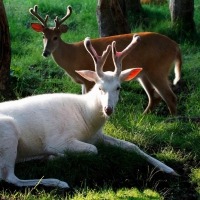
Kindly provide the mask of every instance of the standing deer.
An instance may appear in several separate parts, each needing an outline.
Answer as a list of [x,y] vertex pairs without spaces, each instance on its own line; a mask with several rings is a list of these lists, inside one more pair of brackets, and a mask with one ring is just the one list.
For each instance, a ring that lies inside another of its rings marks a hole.
[[167,2],[167,0],[140,0],[140,3],[143,4],[147,4],[151,3],[158,4],[166,4]]
[[70,187],[67,183],[57,179],[46,179],[22,180],[16,177],[14,173],[14,166],[16,162],[24,161],[32,159],[40,159],[44,157],[50,157],[48,158],[63,156],[65,151],[82,152],[87,152],[91,154],[97,154],[98,150],[94,145],[99,142],[114,146],[118,146],[128,151],[134,151],[141,155],[150,163],[167,173],[177,175],[175,171],[171,168],[140,150],[135,144],[114,138],[107,135],[102,132],[103,127],[108,118],[113,112],[118,101],[121,84],[124,81],[129,81],[135,77],[142,69],[138,68],[127,69],[122,71],[122,61],[125,56],[130,53],[139,41],[140,37],[135,35],[128,47],[121,52],[117,52],[115,42],[112,43],[112,55],[115,68],[114,72],[108,71],[104,73],[102,69],[105,62],[111,49],[111,45],[108,45],[102,56],[98,56],[95,50],[92,46],[90,39],[86,38],[84,43],[87,50],[93,59],[95,66],[95,71],[85,70],[75,72],[89,81],[95,82],[95,86],[87,93],[82,95],[72,94],[46,94],[29,97],[20,100],[0,103],[0,179],[19,186],[33,186],[38,183],[48,186],[66,188]]
[[[142,40],[139,46],[138,46],[125,58],[123,65],[123,69],[128,69],[134,67],[138,67],[143,69],[141,73],[136,77],[148,95],[149,101],[148,105],[144,112],[145,113],[151,112],[158,104],[163,99],[166,103],[172,116],[177,111],[177,99],[170,87],[168,80],[168,75],[173,64],[175,61],[175,78],[173,83],[175,84],[179,81],[181,74],[181,53],[177,43],[165,36],[156,33],[146,32],[142,32],[138,34]],[[45,58],[52,54],[53,59],[59,66],[63,68],[72,79],[74,81],[79,84],[82,84],[82,93],[89,92],[95,83],[88,81],[75,71],[85,69],[90,70],[94,70],[93,62],[90,56],[86,53],[83,41],[71,44],[65,43],[61,38],[61,33],[66,33],[68,29],[67,25],[62,24],[65,20],[69,18],[72,12],[72,8],[68,5],[66,16],[59,21],[57,16],[55,19],[55,27],[47,27],[48,14],[43,20],[37,11],[37,5],[36,5],[28,11],[42,23],[41,24],[35,23],[31,23],[31,27],[37,32],[43,32],[43,37],[44,49],[42,54]],[[123,50],[132,40],[133,34],[125,34],[116,36],[94,39],[92,41],[93,45],[98,53],[102,52],[112,41],[116,41],[119,51]],[[107,71],[112,71],[114,68],[111,56],[109,56],[103,70]]]

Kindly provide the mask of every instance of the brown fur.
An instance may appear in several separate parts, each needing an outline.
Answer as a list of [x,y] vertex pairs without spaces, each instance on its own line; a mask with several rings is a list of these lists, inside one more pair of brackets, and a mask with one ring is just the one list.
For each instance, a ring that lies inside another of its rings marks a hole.
[[147,4],[151,3],[158,4],[166,4],[167,2],[167,0],[140,0],[140,3],[143,4]]
[[[155,92],[154,87],[166,102],[170,111],[172,115],[176,113],[177,100],[170,87],[167,78],[173,63],[177,60],[179,62],[178,66],[178,70],[180,71],[181,65],[181,53],[179,48],[177,44],[173,41],[167,37],[159,34],[147,32],[143,32],[141,33],[136,33],[141,37],[141,41],[123,61],[123,70],[134,67],[143,68],[142,76],[140,78],[144,85],[149,95],[149,104],[144,112],[146,113],[153,110],[160,101],[155,96]],[[62,43],[62,51],[54,51],[52,55],[56,63],[64,69],[72,78],[76,82],[80,84],[84,84],[87,92],[93,87],[93,84],[84,79],[75,73],[75,70],[87,69],[88,70],[94,70],[93,60],[91,58],[87,53],[84,48],[83,42],[79,42],[71,44],[66,44]],[[116,46],[118,51],[122,51],[132,40],[133,34],[128,34],[126,35],[121,35],[103,38],[95,39],[91,40],[94,47],[99,54],[105,49],[107,45],[112,43],[112,41],[116,41]],[[104,71],[112,71],[114,68],[111,56],[110,54],[104,66]]]

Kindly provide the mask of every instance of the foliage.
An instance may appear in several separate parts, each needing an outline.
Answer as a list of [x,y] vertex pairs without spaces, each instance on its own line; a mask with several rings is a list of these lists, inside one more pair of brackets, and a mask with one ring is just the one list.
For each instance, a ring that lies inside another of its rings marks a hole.
[[192,183],[196,183],[197,184],[197,188],[196,189],[199,194],[200,194],[200,169],[192,169],[191,172],[192,172],[190,176],[192,181]]
[[[39,187],[33,188],[17,188],[0,181],[0,199],[109,199],[145,199],[196,199],[199,192],[200,146],[200,126],[192,122],[186,123],[178,121],[171,123],[163,122],[168,118],[169,113],[165,103],[161,103],[152,114],[141,115],[147,103],[147,96],[138,82],[123,83],[120,101],[114,114],[105,126],[104,131],[109,135],[135,143],[142,149],[175,169],[182,176],[174,177],[158,171],[135,154],[129,154],[117,148],[112,148],[104,146],[98,146],[99,152],[98,156],[68,154],[63,158],[49,162],[43,161],[32,161],[16,165],[16,173],[18,177],[26,179],[48,177],[58,178],[67,182],[75,191],[61,191],[56,189]],[[46,0],[41,1],[37,0],[30,1],[4,0],[6,10],[9,23],[12,48],[11,77],[12,84],[18,98],[36,94],[60,92],[81,93],[80,86],[73,83],[67,75],[54,62],[52,58],[44,59],[41,55],[43,49],[42,40],[42,35],[33,31],[29,24],[37,20],[29,14],[28,10],[37,3],[39,12],[43,17],[48,13],[50,18],[48,22],[50,26],[54,25],[53,20],[57,14],[60,18],[66,14],[66,5],[71,5],[73,9],[73,14],[67,21],[70,30],[62,36],[65,41],[70,43],[82,40],[88,36],[92,38],[98,37],[98,30],[96,18],[96,1],[86,0],[82,1],[74,0],[60,1]],[[138,23],[132,25],[132,32],[149,31],[158,32],[169,36],[179,43],[183,56],[182,78],[175,92],[179,100],[178,115],[189,116],[200,116],[200,106],[199,102],[200,90],[199,78],[200,74],[199,32],[200,28],[200,0],[195,0],[195,18],[197,35],[185,37],[178,35],[171,30],[170,16],[167,4],[162,6],[152,4],[143,6],[143,18],[138,19]],[[174,78],[174,73],[170,74],[170,79]]]

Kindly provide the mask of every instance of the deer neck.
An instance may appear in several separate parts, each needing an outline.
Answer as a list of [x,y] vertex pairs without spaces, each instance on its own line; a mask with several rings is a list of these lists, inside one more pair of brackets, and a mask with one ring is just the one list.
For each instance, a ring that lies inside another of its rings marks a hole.
[[91,126],[98,130],[102,127],[103,127],[108,118],[104,115],[101,102],[100,101],[98,97],[98,95],[96,95],[95,91],[90,91],[90,92],[81,96],[85,96],[87,100],[86,107],[87,117],[88,115],[87,119],[89,119],[89,124],[90,122]]
[[72,44],[68,44],[66,43],[60,38],[60,40],[58,46],[54,51],[52,54],[52,56],[54,60],[60,67],[64,68],[64,66],[71,60],[70,56],[71,57],[73,50],[73,46]]
[[[80,55],[81,49],[79,48],[81,45],[83,49],[85,47],[80,43],[76,43],[70,44],[66,43],[61,39],[60,38],[59,44],[55,51],[52,54],[52,56],[54,60],[60,67],[64,69],[67,74],[72,78],[74,82],[81,84],[85,83],[84,82],[82,77],[75,72],[75,70],[80,70],[80,63],[82,63]],[[83,52],[86,53],[86,52],[85,48]],[[80,49],[80,51],[78,50]]]

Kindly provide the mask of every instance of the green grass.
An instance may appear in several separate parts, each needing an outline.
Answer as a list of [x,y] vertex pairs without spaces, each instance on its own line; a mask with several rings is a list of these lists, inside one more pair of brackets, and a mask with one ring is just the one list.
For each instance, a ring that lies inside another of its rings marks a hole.
[[[147,96],[137,81],[130,83],[124,83],[119,103],[114,114],[105,126],[104,131],[109,135],[135,143],[144,151],[164,162],[176,170],[182,176],[176,177],[160,172],[138,156],[133,153],[128,153],[116,148],[98,145],[99,154],[95,156],[71,153],[55,161],[32,161],[16,165],[16,176],[25,179],[54,177],[65,181],[75,190],[67,192],[57,189],[38,186],[34,188],[18,188],[0,181],[0,199],[113,199],[168,199],[172,200],[181,197],[188,199],[195,199],[200,193],[199,187],[200,183],[199,175],[200,171],[200,126],[192,122],[186,123],[177,121],[172,123],[163,123],[169,116],[169,112],[164,102],[158,106],[153,114],[141,115],[147,104]],[[69,43],[80,41],[89,36],[93,38],[98,37],[98,28],[96,18],[96,1],[86,0],[82,1],[74,0],[60,1],[46,0],[41,1],[37,0],[31,1],[3,0],[6,10],[9,23],[12,48],[11,75],[11,81],[15,92],[19,98],[35,94],[61,92],[80,93],[81,89],[79,85],[73,83],[61,68],[56,65],[51,57],[46,59],[42,58],[42,35],[33,31],[30,27],[30,22],[36,22],[35,18],[30,15],[28,10],[36,4],[39,6],[39,13],[43,16],[50,14],[49,25],[54,27],[53,20],[57,14],[60,18],[65,15],[67,6],[71,5],[73,9],[73,14],[67,21],[70,30],[62,36],[65,41]],[[199,61],[200,57],[199,46],[200,16],[200,1],[196,0],[194,17],[198,34],[186,37],[174,33],[171,29],[170,15],[168,5],[161,6],[151,5],[143,5],[143,19],[139,18],[132,26],[132,32],[147,31],[153,31],[167,35],[179,43],[183,56],[183,63],[181,83],[180,89],[175,92],[178,98],[178,114],[184,116],[200,116],[200,105],[199,101],[200,93],[200,66]],[[172,72],[170,80],[175,76]]]
[[[69,198],[72,200],[78,200],[82,199],[89,200],[94,199],[92,200],[97,200],[101,199],[106,200],[125,200],[129,199],[140,200],[161,200],[160,195],[152,190],[146,189],[142,192],[135,188],[131,189],[120,189],[117,191],[113,191],[110,187],[109,189],[105,189],[98,191],[92,190],[88,190],[86,189],[80,192],[81,191],[76,191],[77,195],[73,197]],[[55,190],[50,193],[46,193],[45,191],[37,191],[40,197],[40,199],[50,200],[54,199],[55,200],[59,200],[62,198],[61,197],[55,194]],[[31,191],[27,191],[25,194],[17,193],[14,198],[16,198],[22,200],[33,200],[38,199],[38,195],[33,195],[32,196]],[[5,192],[2,196],[2,200],[4,198],[8,198],[12,199],[14,195],[10,195]]]

